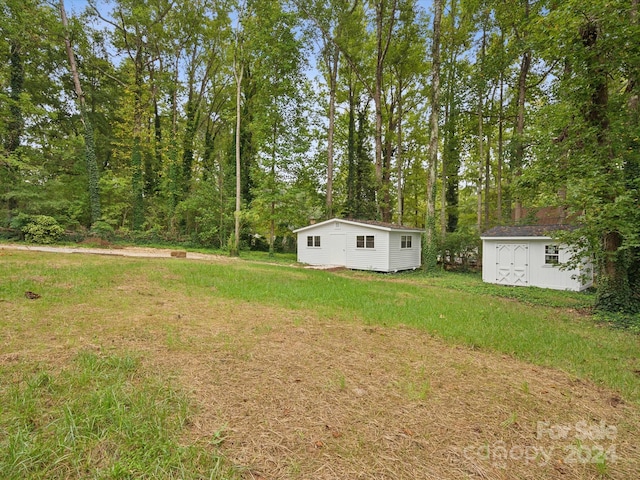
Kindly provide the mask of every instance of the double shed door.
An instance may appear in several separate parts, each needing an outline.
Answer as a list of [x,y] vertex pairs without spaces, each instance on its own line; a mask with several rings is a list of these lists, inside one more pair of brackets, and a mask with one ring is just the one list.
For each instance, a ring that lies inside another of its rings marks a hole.
[[529,248],[528,244],[516,243],[511,244],[500,244],[496,245],[496,283],[500,284],[509,285],[525,286],[529,285]]

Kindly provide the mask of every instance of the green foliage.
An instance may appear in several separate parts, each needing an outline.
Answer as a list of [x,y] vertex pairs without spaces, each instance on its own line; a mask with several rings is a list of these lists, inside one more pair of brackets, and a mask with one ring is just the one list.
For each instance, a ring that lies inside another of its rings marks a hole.
[[108,223],[103,220],[99,220],[94,222],[91,229],[91,233],[94,234],[103,239],[109,239],[113,238],[115,232],[112,226]]
[[85,159],[88,182],[88,189],[90,202],[91,222],[92,226],[101,219],[101,204],[99,190],[99,174],[97,164],[93,126],[84,106],[80,105],[82,119],[85,129]]
[[464,270],[468,269],[472,260],[477,260],[480,251],[481,241],[477,233],[470,229],[459,229],[454,232],[446,232],[442,246],[442,253],[441,257],[444,264],[450,267],[459,267]]
[[12,217],[9,225],[12,229],[21,231],[30,223],[32,216],[21,212],[16,215]]
[[201,229],[197,234],[198,241],[201,245],[206,246],[219,247],[220,245],[219,239],[218,219],[214,212],[205,212],[197,218],[201,225]]
[[44,215],[28,216],[28,220],[21,230],[26,241],[35,243],[46,244],[55,243],[61,237],[65,230],[60,226],[55,218]]
[[566,210],[580,228],[561,237],[575,249],[574,263],[580,262],[586,255],[595,259],[598,292],[596,308],[610,313],[627,312],[633,314],[640,309],[637,297],[631,285],[640,258],[633,253],[640,237],[637,142],[639,137],[637,75],[640,62],[636,45],[640,39],[640,26],[629,11],[629,3],[622,1],[605,2],[600,0],[588,3],[570,0],[559,3],[537,27],[546,38],[539,47],[541,55],[549,62],[559,61],[553,90],[536,117],[540,140],[535,149],[535,159],[525,170],[518,190],[528,193],[528,198],[541,203],[550,200]]
[[441,246],[440,244],[442,240],[440,236],[436,234],[435,221],[435,217],[429,215],[426,221],[426,229],[431,232],[431,236],[430,240],[427,234],[423,235],[422,244],[422,261],[423,269],[428,272],[432,272],[436,270],[438,261],[438,256],[441,251]]
[[615,328],[623,329],[640,335],[640,313],[630,314],[632,313],[615,313],[608,311],[601,311],[596,313],[596,318],[601,322]]
[[132,199],[131,201],[133,206],[132,221],[132,229],[135,231],[142,229],[145,218],[144,203],[143,188],[142,155],[140,141],[138,138],[134,138],[134,142],[131,153],[132,178],[131,182],[132,190]]
[[230,219],[225,215],[224,206],[220,201],[220,192],[217,186],[209,182],[194,185],[190,195],[176,205],[172,220],[182,231],[183,235],[189,233],[194,244],[207,247],[220,248],[225,245],[226,238],[222,237],[222,232],[230,229]]
[[131,188],[131,179],[123,176],[117,175],[112,170],[107,170],[100,178],[99,182],[100,190],[100,195],[103,201],[102,214],[101,220],[109,224],[112,228],[117,229],[124,226],[128,226],[127,219],[131,213],[131,204],[130,200]]
[[637,298],[636,292],[632,292],[627,272],[629,263],[628,254],[627,250],[620,250],[614,253],[616,257],[614,260],[617,272],[612,275],[604,274],[607,267],[602,265],[605,262],[600,261],[601,265],[599,269],[601,273],[598,277],[598,292],[596,300],[596,307],[599,311],[612,314],[634,314],[640,312],[640,303]]

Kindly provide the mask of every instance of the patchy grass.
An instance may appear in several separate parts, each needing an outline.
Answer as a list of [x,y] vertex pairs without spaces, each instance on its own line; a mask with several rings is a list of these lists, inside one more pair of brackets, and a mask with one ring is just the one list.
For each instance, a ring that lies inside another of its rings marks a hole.
[[165,381],[145,373],[135,355],[105,356],[82,350],[67,367],[54,371],[51,366],[35,364],[15,364],[0,370],[3,379],[11,378],[0,391],[0,432],[0,477],[7,479],[40,478],[58,479],[77,478],[193,478],[230,478],[235,474],[215,452],[214,448],[180,444],[180,436],[192,414],[190,403],[184,394]]
[[517,287],[483,283],[481,273],[455,273],[445,272],[435,275],[428,274],[418,271],[401,273],[397,278],[404,278],[427,285],[436,286],[479,295],[513,299],[531,305],[570,308],[584,310],[592,309],[595,299],[595,292],[589,289],[582,292],[563,291],[533,287]]
[[[0,478],[111,478],[357,478],[518,478],[529,479],[636,478],[639,471],[640,341],[636,334],[599,327],[590,317],[576,312],[576,304],[556,306],[563,294],[543,305],[480,291],[475,278],[465,276],[381,275],[353,272],[326,272],[244,261],[225,262],[51,254],[0,250]],[[615,426],[616,436],[597,442],[582,438],[578,449],[575,433],[585,422],[588,427]],[[560,439],[551,428],[570,428],[573,434]],[[37,301],[24,298],[26,289],[42,295]],[[551,453],[526,460],[517,453]],[[507,458],[500,457],[504,447],[517,449]],[[597,446],[610,450],[600,456]]]
[[[493,293],[501,288],[489,288],[482,294],[466,290],[470,283],[466,277],[444,278],[442,287],[436,278],[411,280],[411,278],[364,274],[341,274],[246,263],[232,266],[176,264],[172,270],[180,277],[172,284],[177,288],[185,288],[188,294],[214,289],[217,295],[240,301],[270,304],[286,308],[312,310],[324,318],[357,319],[368,324],[413,326],[428,331],[452,342],[493,350],[542,365],[555,367],[620,391],[629,399],[640,403],[640,389],[636,372],[640,350],[639,337],[626,332],[606,329],[591,319],[556,307],[532,306],[528,303],[499,298]],[[552,292],[549,297],[554,305],[565,294],[574,310],[576,306],[575,295],[564,292]],[[451,286],[457,278],[462,280],[455,289]]]

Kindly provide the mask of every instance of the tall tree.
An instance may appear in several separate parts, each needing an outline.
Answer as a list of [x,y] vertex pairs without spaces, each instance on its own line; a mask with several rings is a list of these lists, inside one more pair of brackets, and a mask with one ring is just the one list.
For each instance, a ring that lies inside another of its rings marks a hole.
[[385,64],[392,41],[398,8],[398,0],[374,0],[375,14],[375,77],[373,93],[375,112],[375,132],[374,136],[375,146],[375,155],[376,177],[378,184],[378,202],[381,213],[382,221],[391,222],[390,185],[388,173],[389,165],[383,158],[383,99]]
[[535,162],[523,173],[524,183],[541,195],[564,191],[561,202],[570,215],[579,219],[579,228],[564,237],[575,249],[574,262],[581,262],[585,255],[595,255],[598,278],[597,308],[608,311],[637,311],[640,307],[637,295],[632,289],[633,275],[639,260],[633,249],[640,243],[638,177],[638,157],[632,146],[637,143],[638,124],[626,106],[632,105],[636,87],[621,89],[620,84],[628,84],[640,67],[637,46],[640,39],[640,30],[633,20],[632,5],[625,1],[608,2],[597,0],[586,6],[581,2],[571,0],[554,6],[544,22],[566,25],[566,29],[555,32],[553,42],[545,42],[544,56],[551,63],[559,60],[555,88],[538,126],[548,135],[548,142],[542,144]]
[[132,119],[130,141],[130,162],[132,195],[133,199],[132,226],[134,230],[141,230],[145,221],[144,170],[145,117],[147,117],[148,97],[145,84],[149,63],[155,61],[150,40],[159,36],[168,17],[173,12],[174,0],[164,0],[154,3],[140,3],[130,0],[118,0],[110,18],[104,15],[94,3],[90,2],[90,9],[96,17],[113,27],[111,32],[114,46],[127,57],[128,69],[132,70],[131,83],[127,86],[132,98],[131,115]]
[[441,22],[443,7],[442,0],[434,0],[433,6],[434,12],[432,48],[432,59],[430,115],[430,136],[428,153],[429,171],[427,182],[427,209],[425,225],[426,226],[425,245],[426,251],[424,263],[426,269],[433,269],[437,262],[435,202],[436,204],[436,179],[438,158],[439,136],[440,90],[440,44]]
[[311,19],[319,33],[321,70],[324,74],[327,85],[329,97],[328,101],[327,152],[326,195],[326,214],[329,219],[334,215],[333,195],[334,185],[336,111],[341,51],[340,45],[344,43],[343,34],[345,19],[352,7],[349,2],[344,0],[316,1],[309,4],[303,1],[299,0],[298,5],[305,16]]
[[85,130],[85,151],[87,172],[89,183],[88,188],[90,201],[91,219],[91,226],[101,219],[101,211],[100,198],[98,186],[99,178],[95,149],[93,126],[88,116],[85,101],[84,93],[82,88],[78,71],[74,51],[71,42],[69,32],[69,26],[63,0],[59,0],[59,8],[63,29],[65,48],[69,61],[75,91],[83,125]]
[[3,140],[3,158],[1,166],[4,178],[3,185],[2,199],[7,199],[7,206],[8,220],[10,221],[17,204],[16,198],[4,186],[14,184],[17,178],[16,171],[17,158],[15,159],[25,128],[21,102],[21,97],[24,90],[24,83],[25,69],[23,55],[23,42],[18,33],[20,29],[19,23],[22,19],[14,5],[9,4],[3,13],[6,24],[2,26],[3,35],[8,41],[8,45],[9,85],[9,91],[2,103],[9,106],[3,113],[7,126],[2,130]]
[[[529,0],[522,0],[524,7],[524,14],[522,24],[522,28],[516,28],[515,33],[517,37],[524,45],[524,49],[521,55],[521,59],[517,85],[516,121],[515,127],[512,168],[515,176],[521,176],[524,161],[525,147],[524,143],[525,113],[525,107],[527,95],[527,81],[532,61],[532,54],[530,49],[527,44],[527,25],[530,15],[530,5]],[[515,221],[519,221],[523,218],[522,203],[520,199],[516,197],[514,211],[514,217]]]
[[235,80],[236,92],[235,98],[236,102],[235,144],[235,201],[234,224],[234,241],[229,253],[233,256],[238,256],[240,247],[240,222],[242,193],[241,188],[241,153],[242,99],[242,85],[245,68],[243,28],[242,24],[244,11],[240,11],[236,29],[233,68]]
[[[410,155],[404,138],[416,127],[406,120],[412,113],[417,112],[427,100],[422,92],[424,84],[424,73],[428,67],[423,54],[427,49],[426,22],[420,13],[414,0],[399,1],[398,8],[399,12],[394,35],[394,41],[389,52],[388,85],[385,106],[385,114],[387,118],[387,130],[385,138],[385,148],[387,177],[393,169],[396,174],[396,223],[403,224],[405,169],[407,164],[414,160]],[[392,167],[395,160],[395,169]]]

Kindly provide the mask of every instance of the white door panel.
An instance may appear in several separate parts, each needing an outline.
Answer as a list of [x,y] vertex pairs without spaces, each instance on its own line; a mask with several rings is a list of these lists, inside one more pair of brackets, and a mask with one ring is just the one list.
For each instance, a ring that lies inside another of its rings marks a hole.
[[524,286],[528,285],[529,269],[528,261],[529,251],[527,244],[498,244],[496,247],[496,283],[508,285],[519,285]]

